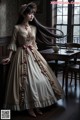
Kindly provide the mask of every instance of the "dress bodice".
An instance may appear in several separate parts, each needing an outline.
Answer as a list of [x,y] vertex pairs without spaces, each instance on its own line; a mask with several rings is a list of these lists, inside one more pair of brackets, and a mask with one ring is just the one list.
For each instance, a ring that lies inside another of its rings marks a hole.
[[36,39],[36,27],[31,25],[30,26],[30,31],[27,30],[20,25],[16,25],[14,28],[14,31],[12,37],[11,42],[8,47],[8,49],[15,51],[17,50],[17,47],[22,47],[24,45],[28,45],[26,46],[31,45],[34,46],[37,50],[37,46],[35,41]]
[[35,41],[36,31],[35,27],[31,26],[30,25],[31,31],[26,30],[26,29],[21,27],[20,25],[19,27],[17,37],[17,41],[19,45],[20,46],[25,44],[30,45]]

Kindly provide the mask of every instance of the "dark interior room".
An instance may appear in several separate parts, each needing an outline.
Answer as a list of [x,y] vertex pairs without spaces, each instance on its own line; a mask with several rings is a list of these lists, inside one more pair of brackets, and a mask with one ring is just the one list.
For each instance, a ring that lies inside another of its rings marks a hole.
[[79,113],[80,105],[80,0],[0,0],[0,119],[23,120],[80,120],[80,111]]

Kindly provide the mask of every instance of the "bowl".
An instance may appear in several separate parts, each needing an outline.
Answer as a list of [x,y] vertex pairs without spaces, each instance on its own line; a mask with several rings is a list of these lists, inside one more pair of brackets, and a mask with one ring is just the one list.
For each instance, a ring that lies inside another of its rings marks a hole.
[[52,46],[53,51],[56,53],[59,51],[59,46]]

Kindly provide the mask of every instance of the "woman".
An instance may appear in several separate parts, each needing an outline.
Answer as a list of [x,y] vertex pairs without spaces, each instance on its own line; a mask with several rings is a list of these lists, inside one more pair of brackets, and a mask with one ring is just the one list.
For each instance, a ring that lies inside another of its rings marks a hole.
[[[40,114],[42,114],[42,112],[38,109],[40,108],[52,105],[53,104],[59,99],[61,99],[64,95],[63,96],[63,91],[53,72],[45,60],[38,51],[38,49],[36,43],[36,33],[39,40],[40,39],[45,38],[45,40],[43,41],[50,43],[47,39],[47,38],[51,38],[55,37],[60,38],[58,37],[63,37],[63,32],[62,35],[56,35],[52,34],[49,30],[49,28],[43,26],[38,22],[34,16],[34,12],[35,13],[37,8],[35,3],[30,3],[21,6],[20,15],[17,25],[15,25],[13,35],[11,42],[8,47],[8,48],[10,51],[8,58],[3,59],[3,64],[8,64],[10,61],[11,60],[10,68],[8,76],[8,81],[5,98],[4,108],[5,108],[17,111],[15,110],[18,110],[19,111],[27,109],[30,115],[36,118],[36,113]],[[11,59],[13,53],[15,53],[15,54],[12,60]],[[36,112],[35,114],[34,110],[34,108]]]

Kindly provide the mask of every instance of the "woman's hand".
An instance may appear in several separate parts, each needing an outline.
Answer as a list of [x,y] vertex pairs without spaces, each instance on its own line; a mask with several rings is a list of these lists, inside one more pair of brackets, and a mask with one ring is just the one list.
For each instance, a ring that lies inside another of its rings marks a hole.
[[8,64],[10,62],[10,58],[9,57],[4,59],[3,59],[1,63],[4,65]]

